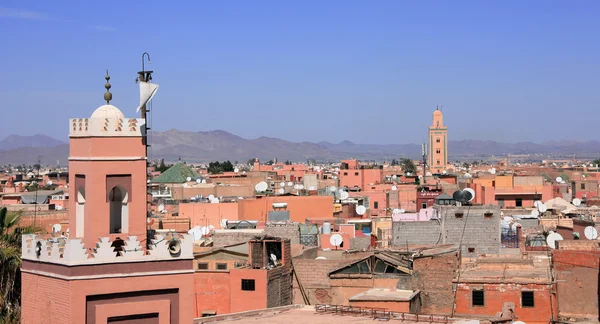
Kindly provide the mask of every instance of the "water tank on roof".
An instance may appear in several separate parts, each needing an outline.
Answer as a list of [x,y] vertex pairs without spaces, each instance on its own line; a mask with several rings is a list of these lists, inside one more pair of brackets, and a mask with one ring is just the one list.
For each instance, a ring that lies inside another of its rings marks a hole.
[[324,234],[330,234],[331,232],[331,224],[329,222],[325,222],[323,223],[322,232]]

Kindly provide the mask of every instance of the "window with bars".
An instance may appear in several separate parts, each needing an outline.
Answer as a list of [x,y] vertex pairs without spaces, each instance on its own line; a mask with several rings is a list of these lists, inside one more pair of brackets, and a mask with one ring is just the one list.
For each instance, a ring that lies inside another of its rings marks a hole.
[[225,263],[217,263],[216,265],[216,269],[219,270],[227,270],[227,264]]
[[203,262],[199,262],[197,265],[197,269],[200,270],[208,270],[208,263]]
[[242,279],[241,282],[241,287],[242,291],[255,291],[255,280],[253,279]]
[[534,301],[534,292],[532,291],[522,291],[521,302],[522,307],[533,307],[535,306]]
[[472,306],[484,306],[485,304],[484,291],[482,290],[473,290],[472,293]]

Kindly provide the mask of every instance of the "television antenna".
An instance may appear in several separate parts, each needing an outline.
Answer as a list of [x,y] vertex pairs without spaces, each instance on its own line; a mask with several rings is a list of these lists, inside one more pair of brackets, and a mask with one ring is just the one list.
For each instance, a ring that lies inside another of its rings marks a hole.
[[584,230],[584,234],[587,239],[590,240],[596,240],[598,237],[598,232],[596,228],[592,226],[587,226]]

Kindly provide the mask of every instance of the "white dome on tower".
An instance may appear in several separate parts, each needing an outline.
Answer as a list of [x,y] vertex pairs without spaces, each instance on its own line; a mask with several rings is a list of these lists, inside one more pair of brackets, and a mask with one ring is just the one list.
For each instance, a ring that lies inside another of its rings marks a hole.
[[124,118],[124,114],[116,107],[112,105],[108,104],[101,106],[95,110],[91,116],[91,118],[113,119],[122,119]]

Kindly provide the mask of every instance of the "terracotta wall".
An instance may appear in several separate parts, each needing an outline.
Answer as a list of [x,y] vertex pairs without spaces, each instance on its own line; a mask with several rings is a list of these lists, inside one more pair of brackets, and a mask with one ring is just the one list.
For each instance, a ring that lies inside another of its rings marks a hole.
[[269,211],[273,210],[272,203],[287,203],[287,209],[290,213],[290,219],[295,222],[299,222],[303,223],[308,218],[314,219],[329,218],[333,217],[333,196],[270,196],[257,199],[245,199],[238,202],[239,206],[239,220],[259,220],[266,221]]
[[231,280],[229,271],[198,271],[194,273],[194,286],[195,302],[194,313],[196,318],[201,317],[203,311],[216,311],[216,315],[220,315],[230,313],[230,298],[231,292],[230,290]]
[[[598,283],[600,264],[600,251],[596,250],[590,250],[589,244],[586,250],[554,250],[552,251],[557,283],[558,309],[560,316],[575,318],[583,318],[596,321],[600,318],[599,309],[599,298]],[[571,241],[574,243],[580,241]]]
[[221,228],[220,223],[221,219],[234,220],[238,220],[238,203],[220,203],[216,204],[208,203],[179,203],[179,217],[185,217],[191,219],[191,227],[212,225],[217,229]]
[[[232,269],[230,272],[230,280],[231,312],[241,312],[249,310],[262,309],[267,307],[267,270],[249,269]],[[242,279],[255,279],[255,291],[243,291],[241,285]]]

